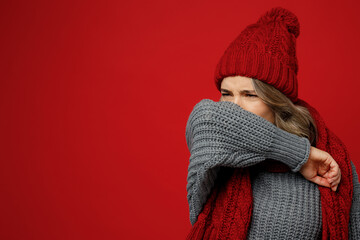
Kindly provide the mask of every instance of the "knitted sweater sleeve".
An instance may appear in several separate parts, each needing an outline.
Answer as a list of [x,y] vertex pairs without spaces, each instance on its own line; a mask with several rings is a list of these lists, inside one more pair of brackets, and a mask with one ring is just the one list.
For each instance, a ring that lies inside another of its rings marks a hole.
[[351,161],[353,176],[353,197],[352,204],[350,212],[349,231],[349,239],[353,240],[358,239],[356,240],[360,239],[360,184],[358,179],[358,175],[356,171],[356,168],[352,161]]
[[236,104],[227,101],[219,102],[215,102],[209,99],[204,99],[195,105],[189,116],[186,127],[186,142],[191,155],[189,160],[187,182],[187,197],[189,205],[190,215],[190,223],[194,225],[214,185],[220,167],[232,167],[236,168],[254,165],[268,158],[282,162],[290,167],[293,172],[299,171],[301,167],[308,159],[310,151],[310,141],[306,138],[295,135],[281,129],[265,119],[242,108]]

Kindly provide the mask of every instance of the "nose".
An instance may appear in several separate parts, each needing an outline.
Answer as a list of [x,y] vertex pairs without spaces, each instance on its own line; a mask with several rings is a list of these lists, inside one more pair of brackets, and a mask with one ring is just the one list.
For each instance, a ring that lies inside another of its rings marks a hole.
[[241,107],[242,107],[242,103],[241,98],[240,96],[236,96],[234,97],[232,102],[240,106]]

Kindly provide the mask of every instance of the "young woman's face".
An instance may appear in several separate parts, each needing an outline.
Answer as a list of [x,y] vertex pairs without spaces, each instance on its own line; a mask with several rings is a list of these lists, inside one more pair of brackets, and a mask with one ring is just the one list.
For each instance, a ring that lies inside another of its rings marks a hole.
[[252,79],[247,77],[239,76],[230,76],[223,79],[221,85],[221,96],[219,101],[229,101],[234,103],[238,105],[244,109],[264,118],[270,122],[274,124],[274,115],[272,111],[263,101],[263,100],[256,95],[254,88],[252,84]]

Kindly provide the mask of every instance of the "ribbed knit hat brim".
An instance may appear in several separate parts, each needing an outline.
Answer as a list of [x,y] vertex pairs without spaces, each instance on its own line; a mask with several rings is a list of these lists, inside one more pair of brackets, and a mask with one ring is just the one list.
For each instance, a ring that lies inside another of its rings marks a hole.
[[300,31],[300,25],[296,16],[288,10],[281,7],[277,7],[270,10],[261,16],[257,22],[246,27],[235,40],[231,42],[218,63],[215,70],[215,83],[218,90],[220,90],[222,79],[229,76],[243,76],[257,79],[273,86],[284,94],[294,102],[298,100],[298,85],[297,78],[298,66],[296,54],[296,39],[299,35]]

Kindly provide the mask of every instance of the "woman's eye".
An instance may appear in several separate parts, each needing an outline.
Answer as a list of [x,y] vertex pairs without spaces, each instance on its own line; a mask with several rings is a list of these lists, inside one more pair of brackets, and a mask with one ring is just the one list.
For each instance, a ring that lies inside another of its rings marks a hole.
[[[247,97],[257,97],[257,95],[247,94],[244,95]],[[231,94],[222,93],[222,96],[228,96]]]

